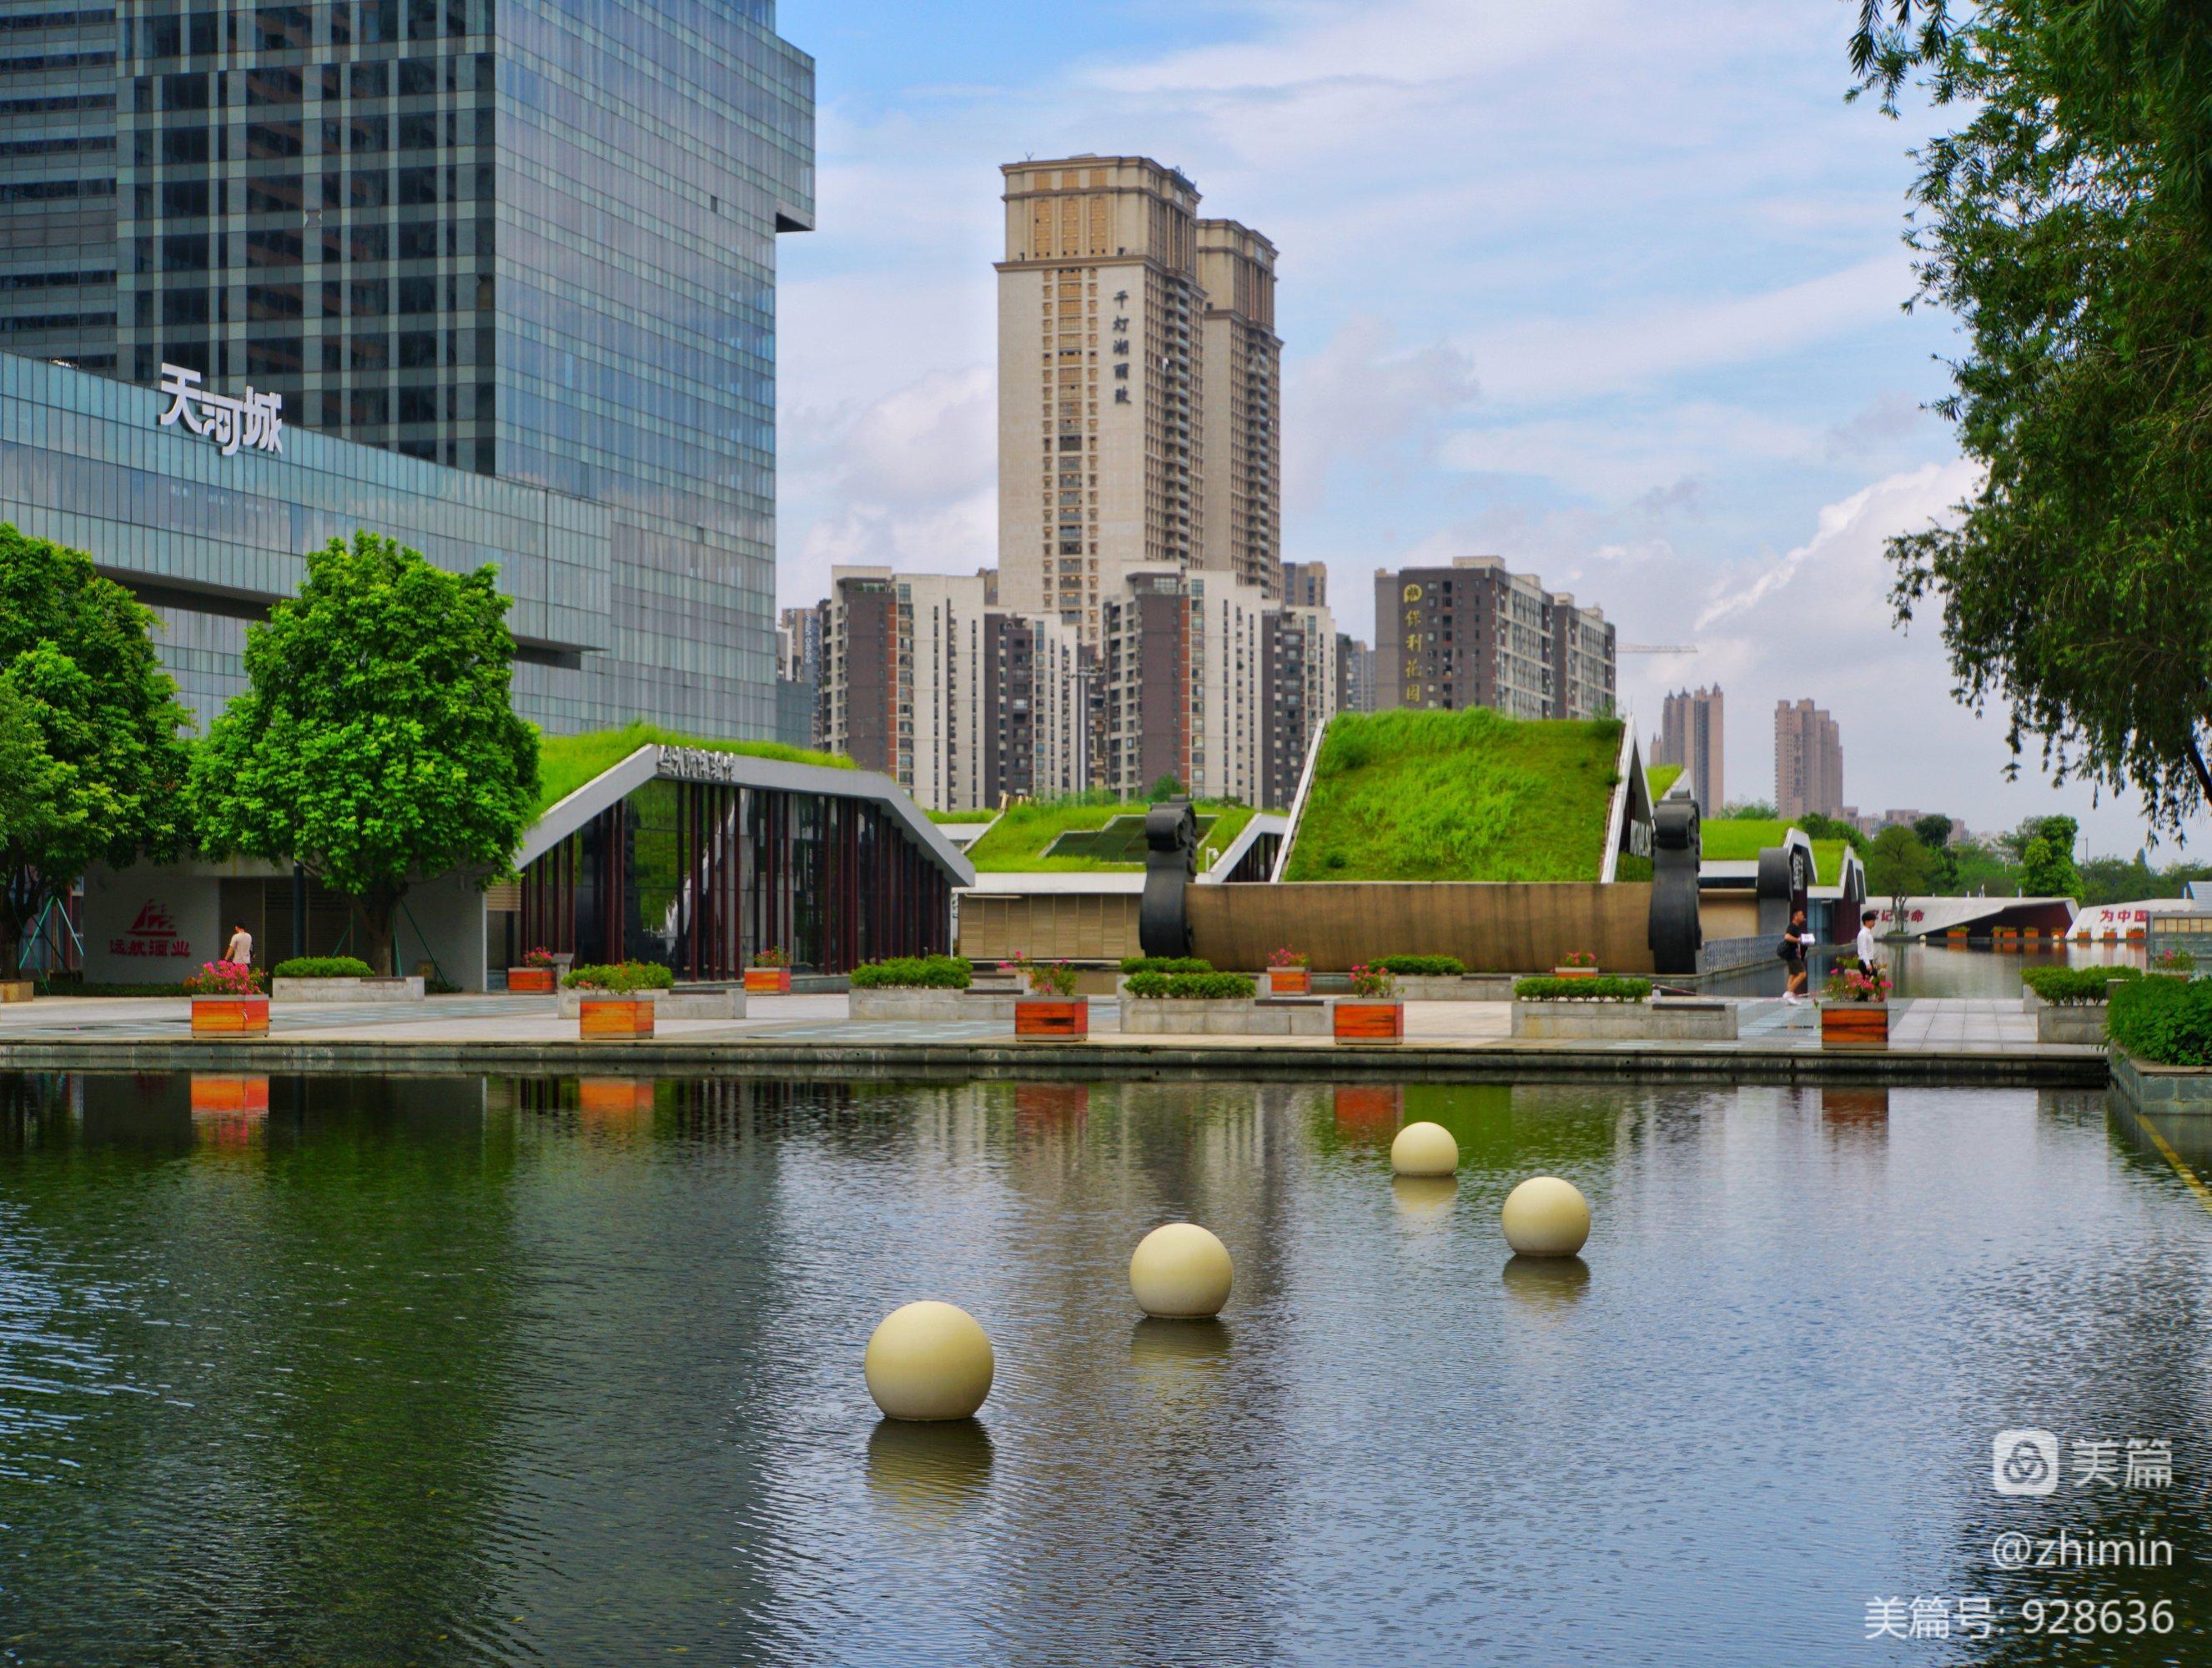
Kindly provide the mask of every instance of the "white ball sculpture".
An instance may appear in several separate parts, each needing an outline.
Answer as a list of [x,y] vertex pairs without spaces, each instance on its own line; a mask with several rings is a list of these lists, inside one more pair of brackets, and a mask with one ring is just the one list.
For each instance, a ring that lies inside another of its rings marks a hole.
[[1457,1142],[1449,1131],[1437,1123],[1423,1121],[1407,1125],[1399,1131],[1393,1143],[1391,1151],[1392,1167],[1397,1174],[1407,1176],[1444,1176],[1455,1174],[1460,1160]]
[[957,1307],[940,1301],[925,1301],[906,1304],[885,1318],[872,1333],[864,1355],[864,1374],[870,1393],[884,1416],[902,1421],[963,1420],[975,1413],[988,1397],[994,1380],[994,1356],[988,1337],[975,1319]]
[[1580,1252],[1589,1239],[1592,1217],[1586,1199],[1572,1184],[1556,1177],[1542,1176],[1524,1180],[1511,1191],[1502,1207],[1501,1220],[1504,1237],[1515,1253],[1529,1257],[1572,1257]]
[[1130,1287],[1139,1305],[1148,1315],[1167,1319],[1204,1319],[1217,1316],[1230,1295],[1233,1273],[1231,1256],[1223,1242],[1209,1230],[1190,1222],[1170,1222],[1153,1230],[1141,1240],[1133,1254],[1129,1270]]

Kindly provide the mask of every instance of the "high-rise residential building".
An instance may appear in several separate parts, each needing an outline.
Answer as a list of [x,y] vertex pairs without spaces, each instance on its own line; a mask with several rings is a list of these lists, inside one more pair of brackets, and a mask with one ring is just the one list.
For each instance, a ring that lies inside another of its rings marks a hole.
[[813,682],[818,686],[820,682],[823,621],[821,610],[817,606],[787,607],[779,610],[779,676],[787,679]]
[[1346,634],[1340,634],[1338,641],[1339,674],[1339,709],[1368,713],[1377,710],[1376,664],[1375,651]]
[[1022,799],[1049,799],[1079,792],[1089,785],[1090,658],[1073,628],[1053,615],[1018,616],[994,610],[986,615],[982,677],[984,716],[979,740],[980,806],[989,809]]
[[1014,612],[1054,612],[1097,642],[1103,603],[1133,567],[1194,564],[1201,548],[1200,379],[1204,295],[1198,281],[1196,189],[1183,175],[1143,157],[1084,156],[1005,166],[1006,258],[1000,263],[1000,567],[1003,603]]
[[1535,576],[1511,573],[1499,556],[1455,557],[1450,566],[1376,571],[1376,698],[1379,707],[1447,710],[1486,706],[1520,718],[1590,718],[1613,712],[1617,684],[1616,631],[1599,607],[1580,607],[1571,594],[1547,592]]
[[1723,769],[1723,701],[1722,691],[1717,687],[1674,692],[1664,697],[1661,732],[1652,745],[1651,762],[1680,766],[1703,814],[1716,816],[1725,802]]
[[[812,223],[812,63],[777,37],[768,0],[614,0],[588,8],[554,0],[385,0],[276,7],[225,0],[55,12],[15,3],[0,19],[10,52],[0,66],[0,348],[72,364],[183,399],[277,396],[284,422],[600,506],[608,521],[599,641],[525,656],[516,672],[517,702],[555,731],[647,716],[726,735],[769,734],[777,719],[774,589],[775,237]],[[209,550],[206,571],[139,576],[126,551],[93,552],[162,609],[172,638],[234,658],[247,614],[283,592],[242,596]]]
[[1779,816],[1790,821],[1809,814],[1838,816],[1844,810],[1843,756],[1838,728],[1831,715],[1808,698],[1794,702],[1778,702],[1775,717],[1776,804]]
[[1281,562],[1282,581],[1281,599],[1286,605],[1318,608],[1328,606],[1326,565],[1319,561],[1302,562]]
[[1292,804],[1310,749],[1330,717],[1343,708],[1340,649],[1345,640],[1334,630],[1333,616],[1325,606],[1284,606],[1270,610],[1264,615],[1265,653],[1260,804],[1286,809]]
[[1198,566],[1257,588],[1270,600],[1280,597],[1279,502],[1280,340],[1274,333],[1275,246],[1261,234],[1232,220],[1198,220],[1198,282],[1206,298],[1201,328],[1200,394],[1203,467],[1199,477],[1200,537]]

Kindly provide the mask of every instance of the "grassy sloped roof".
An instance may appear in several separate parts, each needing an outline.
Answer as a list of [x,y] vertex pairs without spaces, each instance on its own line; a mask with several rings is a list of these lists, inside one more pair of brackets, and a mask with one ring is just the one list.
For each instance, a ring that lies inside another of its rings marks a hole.
[[690,747],[847,770],[857,767],[850,758],[765,741],[732,741],[695,737],[641,721],[616,729],[561,736],[540,736],[541,790],[537,808],[539,815],[641,747],[653,744]]
[[[1735,818],[1700,821],[1701,858],[1712,861],[1755,861],[1762,849],[1781,845],[1791,825],[1781,819]],[[1816,884],[1837,884],[1847,842],[1839,840],[1812,840]]]
[[1595,882],[1601,876],[1622,734],[1620,720],[1522,720],[1482,707],[1451,712],[1399,711],[1339,714],[1324,736],[1285,879],[1290,881]]
[[[1142,803],[1125,803],[1099,792],[1059,800],[1010,804],[987,833],[969,847],[966,855],[978,872],[1142,872],[1144,861],[1109,861],[1088,855],[1046,854],[1063,834],[1100,830],[1118,817],[1142,818],[1148,806]],[[1241,833],[1255,814],[1253,808],[1232,802],[1204,800],[1194,805],[1200,825],[1201,870]]]
[[1684,767],[1678,764],[1650,765],[1645,771],[1650,792],[1654,801],[1664,796],[1683,773]]

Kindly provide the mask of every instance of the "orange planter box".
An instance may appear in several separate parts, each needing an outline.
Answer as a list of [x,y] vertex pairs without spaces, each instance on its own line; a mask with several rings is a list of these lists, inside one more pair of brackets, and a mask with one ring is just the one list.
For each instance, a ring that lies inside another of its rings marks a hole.
[[1404,1034],[1404,1007],[1402,1002],[1347,999],[1339,999],[1333,1007],[1334,1034],[1337,1042],[1388,1043],[1402,1041]]
[[194,1035],[226,1035],[266,1036],[270,1028],[270,1004],[267,996],[255,997],[196,997],[191,999],[191,1031]]
[[1309,967],[1269,968],[1267,974],[1269,994],[1276,996],[1307,995],[1310,993],[1311,974]]
[[1599,974],[1599,970],[1596,967],[1564,966],[1552,968],[1552,976],[1561,978],[1596,978]]
[[1090,1004],[1088,998],[1020,998],[1015,1003],[1016,1033],[1018,1036],[1069,1038],[1088,1038]]
[[579,1002],[580,1035],[584,1039],[650,1038],[655,1034],[655,1003],[649,999],[641,1000],[621,997],[597,998],[583,998]]
[[555,992],[556,969],[551,967],[522,967],[507,969],[507,989],[510,993],[550,994]]
[[746,994],[790,994],[792,978],[791,969],[787,967],[752,967],[745,969],[744,977]]
[[1887,1049],[1888,1035],[1888,1004],[1881,1003],[1823,1002],[1820,1005],[1821,1037],[1823,1048]]

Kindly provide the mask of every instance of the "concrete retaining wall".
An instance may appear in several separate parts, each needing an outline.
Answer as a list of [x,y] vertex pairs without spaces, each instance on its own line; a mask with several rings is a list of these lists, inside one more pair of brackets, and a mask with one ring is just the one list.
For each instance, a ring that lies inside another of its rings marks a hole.
[[1739,1037],[1736,1005],[1719,1000],[1656,998],[1643,1003],[1595,1001],[1513,1002],[1510,1034],[1516,1039],[1595,1040],[1606,1039],[1675,1041],[1734,1041]]
[[1219,999],[1133,998],[1123,1002],[1121,1027],[1125,1033],[1142,1034],[1328,1035],[1331,1030],[1329,1004],[1325,999],[1289,998],[1274,999]]
[[852,1020],[919,1022],[994,1022],[1013,1028],[1017,993],[979,993],[963,991],[920,989],[854,989],[849,994],[849,1014]]
[[276,979],[272,982],[270,996],[276,1001],[328,1003],[425,999],[424,979],[412,975],[398,978]]
[[2110,1083],[2130,1103],[2147,1113],[2212,1116],[2212,1069],[2159,1065],[2139,1061],[2124,1052],[2116,1049],[2110,1053]]
[[2105,1003],[2060,1005],[2037,1001],[2030,1010],[2035,1016],[2038,1042],[2103,1046],[2106,1040],[2106,1025],[2109,1005]]
[[[633,993],[655,1001],[656,1021],[740,1019],[745,1016],[745,998],[741,990],[732,987],[720,990],[692,992],[642,992]],[[558,993],[558,1015],[562,1017],[579,1017],[580,999],[587,994],[604,994],[563,987]]]

